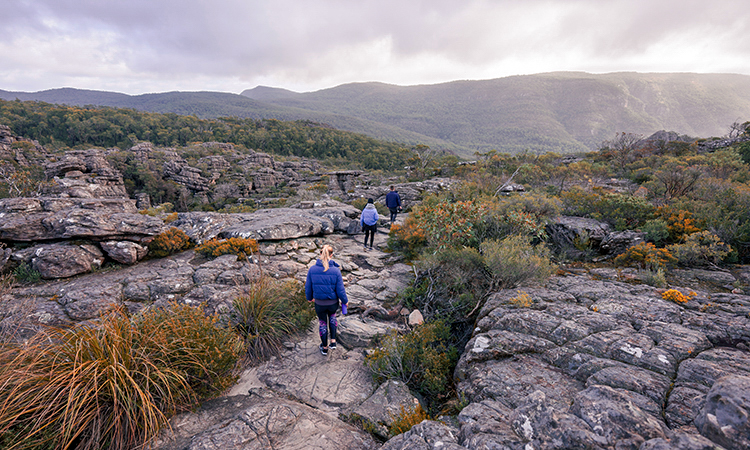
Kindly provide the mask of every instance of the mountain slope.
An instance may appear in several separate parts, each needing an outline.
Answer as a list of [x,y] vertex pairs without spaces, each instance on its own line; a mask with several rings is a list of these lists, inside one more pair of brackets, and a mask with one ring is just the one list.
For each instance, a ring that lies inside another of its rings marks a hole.
[[[648,134],[664,129],[695,136],[712,136],[724,134],[735,120],[750,120],[750,76],[726,74],[654,74],[620,73],[597,75],[583,73],[562,72],[476,81],[461,81],[432,85],[402,87],[377,83],[354,83],[320,91],[292,96],[286,91],[263,89],[263,102],[292,107],[348,115],[389,124],[481,150],[497,149],[515,151],[526,149],[570,151],[590,149],[621,131]],[[260,87],[241,93],[250,98],[257,97]]]
[[725,134],[733,122],[750,120],[750,75],[675,73],[671,74],[633,73],[590,74],[579,72],[557,72],[476,81],[457,81],[433,85],[399,86],[380,83],[353,83],[309,93],[297,93],[288,90],[260,86],[238,94],[211,92],[171,92],[133,96],[108,92],[79,90],[67,88],[30,93],[0,91],[0,98],[8,100],[32,100],[73,105],[97,105],[131,108],[152,112],[185,114],[205,118],[236,116],[244,118],[270,118],[282,120],[311,120],[343,130],[363,133],[378,139],[409,144],[425,144],[434,148],[450,150],[462,156],[470,157],[477,151],[499,150],[507,152],[534,151],[576,152],[595,149],[602,141],[613,138],[618,131],[649,135],[662,129],[697,137],[719,136]]

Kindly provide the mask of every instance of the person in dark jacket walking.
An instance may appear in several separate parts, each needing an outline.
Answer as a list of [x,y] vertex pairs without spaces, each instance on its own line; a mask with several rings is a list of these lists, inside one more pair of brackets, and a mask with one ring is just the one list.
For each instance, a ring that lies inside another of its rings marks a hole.
[[400,196],[396,190],[395,191],[395,186],[391,185],[390,188],[390,192],[387,194],[385,199],[386,205],[389,209],[390,213],[390,218],[391,226],[396,221],[396,217],[398,212],[402,211]]
[[364,244],[365,251],[368,249],[368,236],[369,238],[369,249],[373,249],[374,236],[377,230],[377,222],[379,218],[377,210],[374,204],[374,201],[371,197],[361,214],[361,225],[365,233]]
[[[320,257],[308,271],[305,286],[305,291],[308,302],[314,302],[315,311],[319,321],[319,332],[321,340],[319,348],[322,355],[327,355],[329,349],[336,349],[337,318],[336,314],[341,300],[342,313],[346,315],[348,301],[341,272],[338,264],[332,260],[333,254],[333,248],[326,244],[321,249]],[[330,345],[327,341],[330,335]]]

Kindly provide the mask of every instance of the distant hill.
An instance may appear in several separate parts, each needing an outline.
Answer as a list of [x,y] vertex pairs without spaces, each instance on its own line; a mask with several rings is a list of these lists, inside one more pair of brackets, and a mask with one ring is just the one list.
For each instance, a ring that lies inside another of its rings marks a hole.
[[0,98],[8,100],[32,100],[73,105],[97,105],[132,108],[144,111],[193,115],[202,118],[228,117],[271,118],[282,120],[304,119],[327,124],[339,129],[363,133],[379,139],[410,144],[425,144],[435,148],[450,150],[462,156],[493,150],[512,152],[531,150],[536,152],[553,151],[565,153],[595,149],[602,141],[613,138],[618,131],[648,135],[661,129],[697,137],[719,136],[725,134],[733,122],[750,120],[750,76],[729,74],[651,73],[628,73],[592,74],[577,72],[557,72],[476,81],[458,81],[433,85],[399,86],[380,83],[353,83],[309,93],[297,93],[288,90],[260,86],[237,94],[210,92],[173,92],[133,96],[116,93],[65,88],[31,93],[0,91]]

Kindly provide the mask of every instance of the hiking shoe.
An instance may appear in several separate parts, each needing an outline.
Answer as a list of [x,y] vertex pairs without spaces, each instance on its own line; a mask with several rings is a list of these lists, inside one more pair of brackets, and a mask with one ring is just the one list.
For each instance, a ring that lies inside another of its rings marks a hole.
[[322,346],[322,344],[320,344],[319,347],[320,351],[323,356],[326,356],[328,353],[328,348]]
[[331,349],[332,350],[337,348],[337,346],[336,342],[331,342],[329,345],[329,349]]

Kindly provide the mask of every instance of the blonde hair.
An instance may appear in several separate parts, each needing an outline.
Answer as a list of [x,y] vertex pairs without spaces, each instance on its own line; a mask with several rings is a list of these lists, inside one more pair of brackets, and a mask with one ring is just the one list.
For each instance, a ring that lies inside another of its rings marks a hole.
[[320,257],[321,255],[321,260],[324,267],[324,271],[327,271],[329,268],[329,262],[332,258],[333,254],[333,248],[329,245],[327,244],[322,247]]

